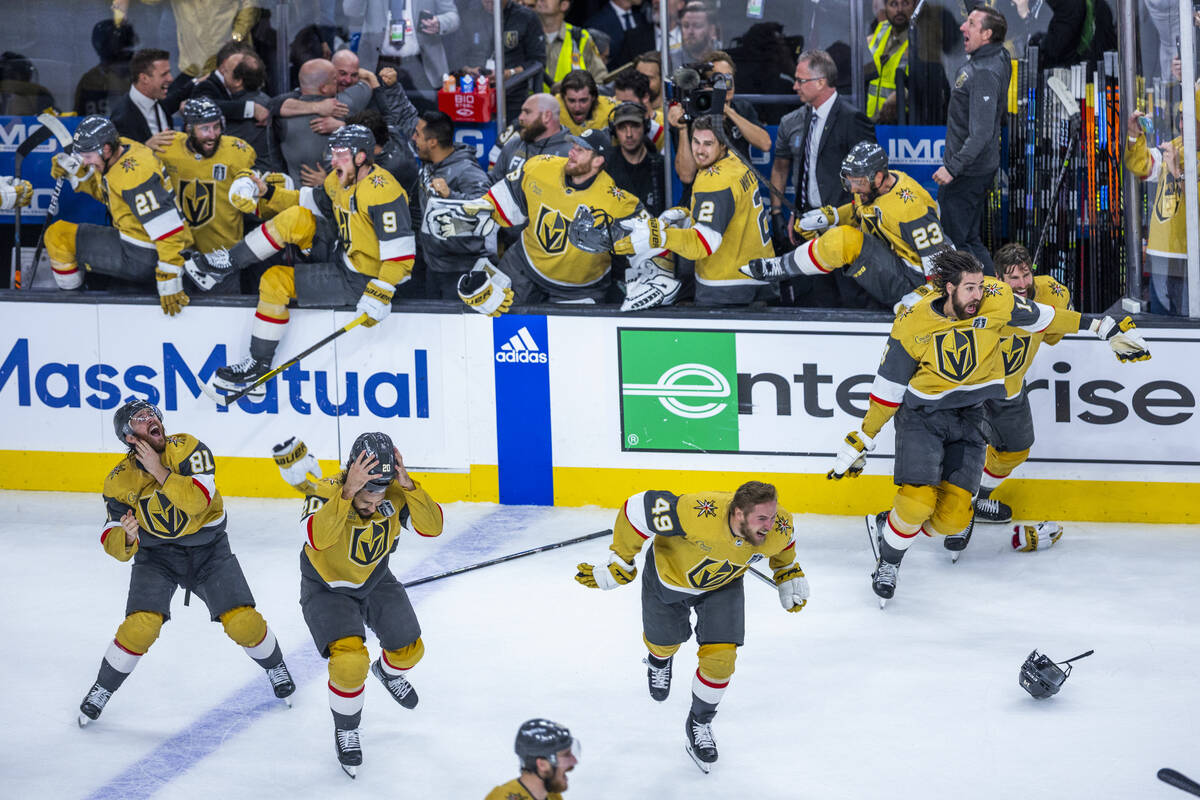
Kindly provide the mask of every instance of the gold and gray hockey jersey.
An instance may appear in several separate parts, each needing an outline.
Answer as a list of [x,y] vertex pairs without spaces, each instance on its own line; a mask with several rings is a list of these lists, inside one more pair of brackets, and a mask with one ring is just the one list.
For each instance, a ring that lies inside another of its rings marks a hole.
[[158,154],[175,186],[178,207],[191,230],[197,247],[204,252],[230,247],[244,236],[243,214],[228,199],[230,186],[235,178],[248,173],[253,167],[256,157],[254,149],[240,138],[223,134],[214,155],[207,158],[190,150],[186,133],[176,132],[170,144]]
[[1015,296],[1007,283],[986,276],[983,280],[983,298],[975,316],[960,320],[947,318],[942,308],[948,299],[941,291],[927,294],[910,309],[903,309],[896,317],[870,393],[870,408],[861,428],[868,436],[875,436],[901,403],[932,409],[959,408],[1006,396],[1005,367],[1000,351],[1003,334],[1011,329],[1050,336],[1078,332],[1081,317],[1079,313]]
[[559,101],[560,112],[559,119],[561,126],[571,134],[578,136],[588,129],[608,130],[609,118],[616,105],[611,97],[604,95],[598,95],[591,114],[581,123],[576,123],[567,110],[564,99],[560,96]]
[[494,206],[493,218],[506,228],[528,223],[520,233],[527,264],[535,275],[551,286],[585,287],[600,283],[607,275],[611,266],[611,256],[606,253],[590,253],[580,250],[570,243],[567,236],[567,227],[580,207],[588,207],[596,219],[596,227],[647,213],[639,199],[617,187],[606,172],[600,171],[591,182],[581,187],[567,184],[565,170],[567,157],[541,155],[527,161],[491,187],[485,198]]
[[[224,531],[226,519],[222,498],[215,486],[215,466],[212,452],[189,433],[166,436],[166,447],[160,458],[170,473],[163,485],[141,468],[132,453],[128,455],[106,476],[103,493],[108,515],[100,538],[105,551],[120,561],[128,561],[142,547],[151,547],[165,543],[187,546],[207,545]],[[132,509],[139,525],[138,539],[127,548],[121,518]]]
[[731,533],[728,518],[733,492],[701,492],[681,495],[651,490],[634,495],[624,504],[623,515],[630,525],[616,524],[611,549],[626,562],[631,562],[646,541],[653,537],[654,564],[660,581],[670,589],[688,594],[697,595],[719,589],[740,578],[753,563],[767,557],[772,570],[777,571],[795,561],[793,516],[781,506],[777,508],[775,524],[762,545],[755,545]]
[[388,558],[396,546],[401,527],[407,525],[423,537],[436,537],[442,533],[442,509],[417,482],[413,491],[405,491],[394,481],[385,493],[385,500],[371,517],[364,519],[342,495],[343,478],[337,477],[317,481],[311,493],[306,496],[300,524],[306,540],[303,551],[302,571],[333,589],[360,596],[370,591],[387,569]]
[[[1026,331],[1019,328],[1007,327],[1001,333],[1000,354],[1004,367],[1006,395],[1010,398],[1018,396],[1023,388],[1025,375],[1032,363],[1042,343],[1052,346],[1062,339],[1063,333],[1052,334]],[[1056,309],[1070,309],[1070,291],[1050,275],[1036,275],[1033,280],[1033,293],[1031,299],[1038,303],[1052,306]]]
[[[519,779],[514,779],[506,783],[495,787],[485,796],[484,800],[535,800],[534,794],[521,783]],[[563,794],[554,792],[546,793],[546,800],[563,800]]]
[[[1139,135],[1137,140],[1128,144],[1125,156],[1125,164],[1139,179],[1157,184],[1151,210],[1146,252],[1153,255],[1179,259],[1187,257],[1186,227],[1187,216],[1185,196],[1186,182],[1183,174],[1174,177],[1165,166],[1162,149],[1149,147],[1144,135]],[[1186,154],[1181,135],[1170,143],[1177,154]]]
[[897,181],[888,192],[877,197],[868,204],[863,204],[861,196],[855,195],[851,202],[837,209],[839,219],[885,242],[894,253],[921,274],[928,276],[930,259],[940,251],[951,246],[943,231],[934,201],[925,188],[903,171],[890,170]]
[[178,266],[183,266],[182,250],[192,247],[192,235],[176,207],[172,180],[162,163],[149,147],[122,136],[119,141],[122,151],[116,162],[101,175],[95,175],[80,184],[80,189],[105,205],[122,239],[135,246],[156,249],[159,261]]

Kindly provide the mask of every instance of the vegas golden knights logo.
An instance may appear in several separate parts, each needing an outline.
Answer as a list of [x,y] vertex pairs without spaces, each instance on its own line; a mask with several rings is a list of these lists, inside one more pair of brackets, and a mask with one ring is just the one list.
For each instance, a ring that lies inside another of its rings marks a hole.
[[383,557],[386,552],[388,527],[387,522],[375,521],[368,527],[357,527],[352,529],[350,549],[350,561],[363,566],[370,566]]
[[338,230],[339,237],[344,246],[348,249],[351,241],[350,232],[349,217],[338,205],[334,204],[333,210]]
[[946,377],[959,382],[964,381],[977,367],[977,354],[974,329],[967,329],[955,329],[939,334],[935,338],[938,366],[939,371]]
[[181,182],[180,193],[180,201],[184,217],[190,226],[198,227],[207,223],[213,218],[214,210],[215,187],[213,183],[199,180],[185,180]]
[[183,534],[188,524],[190,518],[187,514],[172,504],[165,494],[160,491],[155,491],[152,495],[139,497],[138,502],[144,520],[151,533],[161,538],[177,538]]
[[564,251],[567,243],[567,223],[557,210],[544,206],[540,210],[535,227],[535,232],[538,242],[548,254],[556,254]]
[[1026,362],[1029,351],[1031,336],[1012,336],[1005,340],[1001,348],[1005,376],[1011,376],[1020,371]]
[[697,589],[705,590],[715,588],[727,582],[737,569],[727,560],[717,561],[711,558],[707,558],[687,573],[687,577],[690,585]]

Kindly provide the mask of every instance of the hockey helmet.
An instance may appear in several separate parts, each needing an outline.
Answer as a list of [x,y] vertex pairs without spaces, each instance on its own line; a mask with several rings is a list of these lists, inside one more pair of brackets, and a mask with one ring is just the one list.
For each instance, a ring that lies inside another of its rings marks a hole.
[[119,146],[119,133],[111,121],[103,116],[91,115],[83,119],[75,131],[73,139],[73,149],[75,153],[100,152],[105,144],[109,144],[115,147]]
[[1071,672],[1071,662],[1084,657],[1092,655],[1094,651],[1090,650],[1058,664],[1046,655],[1039,653],[1035,648],[1022,665],[1019,676],[1019,683],[1030,695],[1037,699],[1044,699],[1057,693]]
[[128,444],[125,437],[133,433],[131,423],[133,417],[141,410],[148,409],[157,417],[161,424],[163,420],[162,413],[157,406],[141,398],[137,398],[127,402],[115,411],[113,421],[115,434],[123,446]]
[[527,721],[520,726],[515,739],[514,749],[519,758],[519,769],[536,772],[536,759],[541,758],[547,759],[552,767],[557,767],[557,753],[568,748],[578,760],[580,753],[579,742],[572,737],[568,728],[547,719],[537,718]]
[[380,432],[368,432],[360,435],[353,444],[349,452],[347,464],[353,464],[364,452],[378,461],[369,481],[364,488],[374,492],[383,492],[395,478],[395,456],[393,442],[387,434]]
[[356,154],[360,152],[365,153],[367,157],[366,164],[372,163],[374,159],[374,149],[376,142],[374,135],[367,127],[357,124],[346,125],[330,134],[328,141],[327,157],[336,149],[349,149]]
[[876,143],[871,141],[861,141],[853,146],[843,161],[840,170],[843,184],[849,192],[848,179],[852,177],[865,177],[872,180],[878,172],[888,170],[888,159],[886,151]]
[[182,105],[180,112],[186,127],[198,124],[220,121],[224,130],[225,124],[224,115],[214,101],[206,97],[196,97],[188,100]]

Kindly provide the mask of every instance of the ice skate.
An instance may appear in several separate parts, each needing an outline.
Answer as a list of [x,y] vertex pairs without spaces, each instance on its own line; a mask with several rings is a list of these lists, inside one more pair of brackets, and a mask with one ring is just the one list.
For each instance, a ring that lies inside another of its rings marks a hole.
[[112,692],[102,687],[99,683],[95,683],[90,689],[80,706],[80,714],[78,718],[78,725],[82,728],[99,717],[106,704],[111,697]]
[[352,778],[356,777],[357,767],[362,764],[362,752],[360,742],[360,733],[358,728],[350,729],[335,728],[335,744],[338,760],[344,772]]
[[706,774],[710,772],[713,764],[717,761],[718,751],[712,734],[711,723],[702,723],[698,721],[693,713],[689,712],[685,727],[686,740],[685,749],[699,768]]
[[962,532],[948,536],[943,538],[943,545],[945,549],[951,553],[951,559],[952,563],[956,563],[962,553],[966,548],[971,538],[975,521],[974,514],[966,529]]
[[647,674],[649,694],[655,701],[662,702],[668,698],[671,684],[673,656],[667,659],[664,666],[656,666],[650,656],[642,660],[647,666]]
[[193,282],[203,291],[209,291],[235,271],[228,250],[221,248],[206,254],[195,250],[184,250],[182,254],[184,261],[184,269]]
[[410,709],[415,708],[418,703],[418,696],[414,689],[404,676],[398,676],[390,677],[384,673],[380,659],[376,659],[371,666],[371,671],[380,681],[397,702],[405,708]]
[[[218,368],[210,384],[216,391],[231,394],[238,392],[245,388],[269,372],[271,368],[270,363],[256,359],[251,355],[239,362]],[[255,391],[247,394],[251,397],[260,397],[265,396],[265,388],[260,387]]]
[[277,666],[267,669],[266,674],[276,697],[283,700],[288,707],[292,706],[290,697],[294,692],[296,687],[285,662],[281,661]]
[[1012,510],[1010,506],[993,498],[980,496],[974,501],[975,517],[980,522],[992,524],[1001,524],[1011,522],[1012,518]]

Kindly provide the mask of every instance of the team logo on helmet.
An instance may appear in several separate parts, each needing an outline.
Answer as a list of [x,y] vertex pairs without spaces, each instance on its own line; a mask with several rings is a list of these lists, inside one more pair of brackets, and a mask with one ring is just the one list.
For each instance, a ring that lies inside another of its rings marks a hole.
[[938,370],[946,377],[957,382],[963,381],[972,374],[977,365],[977,353],[974,330],[968,329],[954,329],[935,336]]
[[1005,376],[1010,376],[1016,374],[1022,369],[1026,362],[1030,346],[1031,336],[1012,336],[1002,344],[1001,349]]
[[368,526],[352,528],[350,548],[350,561],[363,566],[371,566],[382,558],[387,553],[388,521],[374,521]]
[[142,515],[152,533],[161,538],[173,539],[182,536],[190,520],[188,515],[172,503],[162,491],[155,491],[152,495],[139,497],[138,502]]
[[705,590],[716,588],[727,582],[737,569],[727,560],[717,561],[711,558],[706,558],[686,574],[689,584],[696,589]]
[[214,215],[214,208],[215,188],[212,182],[196,180],[183,180],[180,189],[180,195],[182,210],[186,220],[190,226],[199,227],[211,221]]

